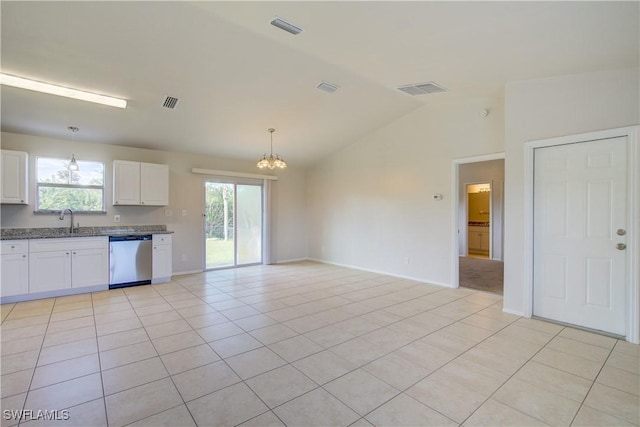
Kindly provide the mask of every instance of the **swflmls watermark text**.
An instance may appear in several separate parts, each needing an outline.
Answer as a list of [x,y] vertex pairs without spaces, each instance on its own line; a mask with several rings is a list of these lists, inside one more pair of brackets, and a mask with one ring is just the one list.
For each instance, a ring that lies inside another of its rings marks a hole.
[[69,410],[14,410],[6,409],[2,411],[4,420],[18,420],[22,421],[41,420],[54,421],[71,419],[70,418]]

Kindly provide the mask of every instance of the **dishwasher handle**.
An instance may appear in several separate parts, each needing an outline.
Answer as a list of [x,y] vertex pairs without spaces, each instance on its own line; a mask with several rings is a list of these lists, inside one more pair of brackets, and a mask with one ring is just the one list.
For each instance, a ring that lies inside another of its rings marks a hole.
[[110,236],[109,239],[110,242],[119,241],[143,241],[152,240],[152,235],[127,235],[123,236]]

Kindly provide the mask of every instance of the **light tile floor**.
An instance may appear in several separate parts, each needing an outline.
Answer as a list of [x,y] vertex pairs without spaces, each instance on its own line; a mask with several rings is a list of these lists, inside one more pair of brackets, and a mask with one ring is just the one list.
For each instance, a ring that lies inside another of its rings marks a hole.
[[530,425],[639,425],[640,347],[600,335],[503,313],[501,297],[468,289],[449,289],[372,273],[309,262],[302,262],[178,276],[170,283],[13,304],[1,305],[1,369],[2,427],[19,424],[12,411],[28,410],[26,418],[52,416],[38,411],[57,411],[58,422],[23,419],[19,425],[118,426],[204,426],[223,425],[272,426],[463,425],[467,426]]

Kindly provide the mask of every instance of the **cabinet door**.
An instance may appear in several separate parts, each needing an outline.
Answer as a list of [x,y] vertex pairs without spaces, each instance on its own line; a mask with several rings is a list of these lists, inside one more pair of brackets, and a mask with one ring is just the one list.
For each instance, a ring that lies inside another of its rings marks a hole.
[[2,150],[0,154],[1,162],[1,168],[2,182],[0,188],[0,198],[1,203],[14,204],[28,204],[27,181],[27,165],[28,157],[28,153],[8,150]]
[[480,239],[480,249],[484,252],[489,252],[490,248],[489,241],[490,232],[486,231],[481,234]]
[[471,228],[470,228],[468,232],[468,248],[469,252],[476,251],[480,250],[480,242],[479,233],[475,230]]
[[167,165],[144,163],[140,163],[140,197],[142,205],[165,206],[169,204],[169,170]]
[[39,252],[30,254],[29,271],[30,282],[29,287],[29,293],[35,293],[71,288],[71,255],[70,251],[54,251],[52,252]]
[[115,160],[113,163],[114,166],[113,205],[140,205],[140,163],[138,162]]
[[155,279],[170,278],[172,274],[172,254],[171,245],[165,245],[153,245],[152,272],[152,278]]
[[72,258],[71,287],[75,288],[108,284],[109,280],[108,276],[109,272],[108,268],[109,264],[108,254],[108,250],[104,249],[80,249],[72,251]]
[[7,296],[29,294],[29,259],[27,254],[4,254],[0,256],[1,260],[1,277],[0,296],[4,297]]

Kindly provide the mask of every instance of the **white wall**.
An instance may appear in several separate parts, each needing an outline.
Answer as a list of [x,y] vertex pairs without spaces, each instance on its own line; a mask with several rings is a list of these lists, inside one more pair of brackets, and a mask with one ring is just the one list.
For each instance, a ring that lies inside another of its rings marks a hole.
[[[77,215],[76,220],[83,226],[113,226],[166,224],[169,230],[175,231],[173,239],[173,272],[201,271],[204,264],[204,249],[202,217],[204,199],[202,186],[206,176],[191,174],[191,168],[199,168],[251,173],[263,173],[251,162],[180,153],[101,144],[95,144],[78,141],[74,142],[34,136],[2,132],[1,148],[28,152],[30,164],[30,206],[0,205],[1,228],[42,227],[60,227],[65,225],[54,215],[34,215],[35,183],[34,165],[36,156],[69,158],[73,152],[78,160],[94,160],[106,162],[106,215]],[[276,184],[274,249],[276,261],[307,258],[306,221],[306,185],[304,171],[290,167],[277,173],[279,179]],[[170,203],[168,207],[112,206],[112,161],[116,159],[168,164],[170,171]],[[116,224],[113,220],[114,214],[121,214],[121,222]],[[165,209],[172,209],[173,216],[165,217]],[[182,209],[187,209],[187,216],[181,216]],[[182,255],[186,255],[187,260],[182,262]]]
[[528,141],[640,124],[640,76],[637,68],[558,77],[509,83],[506,87],[505,98],[505,243],[504,308],[512,312],[524,313],[524,244],[524,143]]
[[[308,172],[309,256],[314,259],[418,279],[437,284],[450,285],[452,270],[452,232],[451,173],[453,159],[499,152],[503,152],[503,115],[502,100],[477,99],[434,106],[427,105],[378,130],[322,161]],[[488,117],[482,118],[479,114],[484,107],[492,110]],[[444,200],[435,202],[431,196],[435,193],[444,194]]]
[[494,160],[462,164],[459,165],[459,187],[458,191],[459,203],[458,221],[460,233],[459,234],[459,253],[462,257],[467,255],[467,231],[466,227],[467,217],[467,203],[466,184],[484,182],[492,182],[491,205],[492,260],[503,260],[503,210],[504,166],[505,162],[504,159]]

